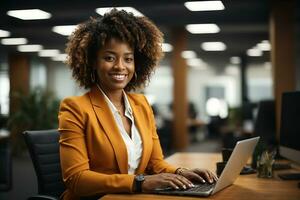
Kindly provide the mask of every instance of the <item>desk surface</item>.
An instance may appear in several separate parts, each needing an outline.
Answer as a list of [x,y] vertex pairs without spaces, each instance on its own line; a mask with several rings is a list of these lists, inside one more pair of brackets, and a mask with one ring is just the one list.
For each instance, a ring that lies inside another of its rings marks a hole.
[[[164,200],[171,199],[187,199],[191,200],[195,199],[223,199],[221,200],[234,199],[259,200],[259,199],[270,200],[300,200],[300,189],[297,187],[298,181],[284,181],[280,179],[276,175],[278,171],[276,171],[274,178],[270,179],[257,178],[256,174],[246,175],[240,175],[237,179],[234,184],[220,191],[212,196],[208,197],[198,198],[200,197],[174,196],[159,195],[147,194],[137,194],[133,195],[129,194],[109,194],[104,196],[101,200],[123,200],[127,199],[134,200],[141,200],[160,199]],[[205,168],[209,169],[215,173],[216,168],[215,163],[221,160],[221,155],[214,153],[176,153],[167,159],[168,162],[177,166],[180,166],[192,168],[196,167],[201,168]]]

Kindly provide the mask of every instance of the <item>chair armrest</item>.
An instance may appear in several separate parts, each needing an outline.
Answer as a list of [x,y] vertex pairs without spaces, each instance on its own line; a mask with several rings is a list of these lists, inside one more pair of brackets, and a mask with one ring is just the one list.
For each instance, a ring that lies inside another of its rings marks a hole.
[[58,198],[52,196],[44,195],[34,195],[36,196],[32,196],[27,199],[28,200],[58,200]]

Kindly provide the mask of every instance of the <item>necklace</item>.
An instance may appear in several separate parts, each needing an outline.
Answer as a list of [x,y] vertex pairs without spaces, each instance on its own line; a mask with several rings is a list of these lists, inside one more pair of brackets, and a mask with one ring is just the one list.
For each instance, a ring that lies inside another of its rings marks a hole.
[[123,109],[123,105],[121,104],[119,105],[114,105],[116,108],[118,112],[121,116],[123,116],[123,112],[121,112]]

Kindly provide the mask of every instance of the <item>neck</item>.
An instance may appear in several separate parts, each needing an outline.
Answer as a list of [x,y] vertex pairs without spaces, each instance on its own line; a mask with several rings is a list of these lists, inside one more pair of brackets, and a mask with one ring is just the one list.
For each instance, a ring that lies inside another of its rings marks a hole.
[[123,90],[107,90],[102,87],[99,85],[98,85],[102,90],[105,94],[115,106],[118,106],[123,105]]

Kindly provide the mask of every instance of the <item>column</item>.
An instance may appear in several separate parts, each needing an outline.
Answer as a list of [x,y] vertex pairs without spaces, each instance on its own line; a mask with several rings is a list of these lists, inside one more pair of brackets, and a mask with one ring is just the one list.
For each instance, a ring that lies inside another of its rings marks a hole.
[[175,28],[171,31],[173,31],[173,42],[172,40],[173,49],[171,61],[173,72],[174,84],[173,93],[174,97],[173,106],[173,116],[174,114],[173,123],[173,145],[176,151],[181,151],[185,150],[188,145],[188,139],[187,118],[187,114],[188,110],[187,103],[187,65],[185,59],[181,57],[181,52],[186,50],[186,32],[184,28]]
[[270,30],[270,36],[272,49],[271,52],[271,60],[273,69],[273,78],[274,86],[273,90],[275,99],[276,111],[276,134],[278,139],[279,137],[280,126],[281,104],[281,96],[283,92],[287,91],[291,91],[295,90],[296,86],[296,79],[295,56],[295,38],[294,40],[295,31],[294,27],[295,23],[295,5],[296,5],[294,0],[287,0],[283,1],[279,0],[271,1]]
[[18,110],[18,100],[15,96],[17,93],[25,95],[29,93],[29,84],[30,66],[29,59],[26,55],[16,54],[11,54],[8,59],[9,65],[9,69],[10,89],[10,113],[14,112]]

